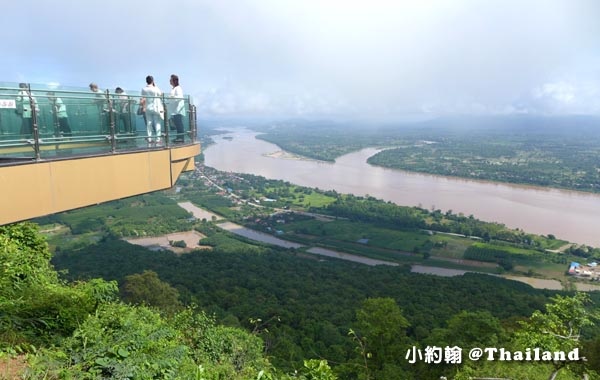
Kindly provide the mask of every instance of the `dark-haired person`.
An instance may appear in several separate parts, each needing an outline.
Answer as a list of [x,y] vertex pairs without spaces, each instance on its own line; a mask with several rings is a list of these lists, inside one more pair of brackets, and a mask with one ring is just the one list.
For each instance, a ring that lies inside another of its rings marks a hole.
[[177,136],[173,141],[175,143],[184,143],[184,133],[183,118],[185,115],[185,105],[183,91],[179,83],[179,77],[173,73],[170,77],[170,83],[172,87],[169,98],[168,109],[169,118],[171,117],[176,128]]
[[88,85],[90,90],[94,95],[93,103],[96,105],[98,114],[99,122],[99,133],[102,134],[106,133],[109,129],[109,113],[108,106],[107,102],[106,95],[103,91],[99,89],[98,85],[93,82]]
[[122,128],[124,133],[132,133],[131,110],[131,100],[129,97],[121,87],[117,87],[115,90],[117,97],[115,103],[115,108],[118,113]]
[[150,74],[146,78],[146,86],[141,91],[142,99],[145,109],[145,114],[147,122],[147,127],[148,143],[161,143],[161,124],[164,118],[164,110],[162,102],[160,98],[162,94],[161,90],[154,84],[154,79]]

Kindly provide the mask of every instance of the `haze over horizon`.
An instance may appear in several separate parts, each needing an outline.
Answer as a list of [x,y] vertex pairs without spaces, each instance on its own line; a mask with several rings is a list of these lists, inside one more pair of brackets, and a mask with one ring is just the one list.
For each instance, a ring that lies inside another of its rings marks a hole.
[[0,66],[3,81],[61,84],[86,87],[92,81],[113,91],[117,85],[136,92],[143,86],[145,75],[152,74],[163,91],[169,91],[168,78],[171,73],[179,73],[184,91],[194,96],[200,114],[209,117],[369,118],[385,120],[422,116],[431,117],[456,114],[495,115],[501,114],[600,115],[600,2],[591,0],[517,1],[403,1],[281,0],[209,1],[176,0],[169,2],[127,1],[109,0],[78,3],[62,0],[47,2],[25,0],[5,4],[0,19],[11,37],[3,41],[5,51]]

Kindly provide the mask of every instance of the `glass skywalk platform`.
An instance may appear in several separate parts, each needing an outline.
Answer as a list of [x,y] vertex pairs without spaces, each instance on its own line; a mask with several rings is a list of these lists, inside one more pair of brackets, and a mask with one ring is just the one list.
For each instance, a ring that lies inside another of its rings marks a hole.
[[[158,98],[164,108],[164,117],[161,128],[160,142],[149,143],[144,113],[138,113],[141,97],[139,91],[118,93],[107,90],[95,93],[85,88],[65,87],[58,87],[36,84],[0,82],[0,165],[59,159],[80,156],[115,154],[131,151],[163,149],[176,145],[197,143],[196,107],[188,96],[178,100],[165,95]],[[183,122],[183,131],[178,132],[175,128],[173,115],[169,115],[169,102],[184,101],[185,114],[181,118]]]
[[[158,98],[164,108],[163,124],[158,139],[154,133],[150,142],[143,115],[136,112],[142,98],[138,92],[116,93],[109,91],[96,93],[83,89],[0,82],[0,188],[2,192],[0,199],[0,225],[21,221],[37,217],[173,187],[182,172],[194,170],[194,159],[200,152],[200,144],[197,138],[196,109],[190,98],[172,99],[165,95]],[[184,101],[183,127],[178,131],[170,127],[169,105],[170,101]]]

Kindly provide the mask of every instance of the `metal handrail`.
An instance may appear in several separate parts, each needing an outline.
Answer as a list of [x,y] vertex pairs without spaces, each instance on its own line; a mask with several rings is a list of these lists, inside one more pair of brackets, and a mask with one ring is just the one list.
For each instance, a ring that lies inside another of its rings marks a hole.
[[[125,99],[119,99],[124,95],[104,90],[99,97],[96,93],[88,91],[60,90],[51,88],[35,88],[28,84],[27,88],[0,86],[0,99],[6,100],[15,99],[19,109],[18,96],[29,104],[31,120],[31,135],[23,135],[19,132],[18,123],[20,118],[22,123],[23,115],[17,116],[5,113],[0,108],[0,128],[4,115],[4,128],[0,129],[0,159],[21,159],[21,156],[14,156],[15,149],[20,148],[20,152],[26,154],[28,148],[33,155],[30,159],[38,161],[52,158],[43,155],[53,144],[57,152],[84,143],[106,143],[109,149],[99,153],[100,155],[121,153],[130,150],[152,150],[158,148],[168,148],[172,143],[170,137],[168,102],[173,99],[164,93],[160,96],[145,96],[127,93]],[[153,147],[135,145],[130,148],[118,142],[141,141],[145,136],[132,134],[125,123],[125,132],[119,132],[117,121],[121,122],[122,114],[117,108],[120,100],[129,100],[129,122],[135,126],[139,121],[136,117],[134,108],[141,98],[160,99],[164,109],[164,130],[160,133],[165,138],[163,146]],[[79,122],[80,128],[74,127],[69,135],[63,136],[57,118],[58,110],[47,108],[53,104],[45,93],[52,91],[54,97],[63,99],[69,115],[69,120]],[[181,99],[186,103],[188,126],[187,137],[194,144],[197,138],[196,108],[189,95]],[[95,118],[97,114],[101,118],[90,122],[85,119]],[[99,104],[94,104],[94,100],[101,101],[103,105],[101,110]],[[92,133],[93,125],[99,125],[99,129]],[[52,120],[48,119],[49,112],[54,116]],[[97,106],[99,111],[88,107]],[[21,91],[27,91],[27,99],[25,95]],[[67,158],[68,154],[58,158]],[[9,127],[5,128],[7,119]]]

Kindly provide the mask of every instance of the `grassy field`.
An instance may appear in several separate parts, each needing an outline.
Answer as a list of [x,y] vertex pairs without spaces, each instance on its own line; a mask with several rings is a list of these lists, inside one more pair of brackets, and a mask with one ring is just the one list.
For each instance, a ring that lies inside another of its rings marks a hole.
[[444,235],[440,234],[434,234],[431,238],[434,242],[439,243],[432,249],[431,254],[435,256],[447,257],[459,259],[463,257],[464,252],[469,246],[473,244],[473,240],[465,238],[461,238],[453,236]]
[[[317,246],[372,258],[407,264],[419,264],[454,269],[460,269],[491,273],[497,273],[501,271],[495,263],[473,262],[464,259],[465,251],[471,246],[483,249],[490,249],[504,252],[514,261],[515,267],[511,272],[524,275],[565,280],[565,262],[574,258],[567,255],[547,252],[519,247],[503,242],[492,242],[488,243],[464,237],[421,231],[409,231],[379,227],[370,224],[340,220],[327,222],[311,219],[283,224],[279,227],[285,234],[285,238],[307,245]],[[563,242],[557,240],[556,245],[562,246]]]
[[51,251],[55,251],[56,247],[60,247],[63,249],[75,249],[99,242],[103,236],[100,231],[88,232],[80,234],[72,234],[71,229],[65,225],[55,223],[40,226],[40,232],[45,237]]
[[288,185],[284,186],[266,186],[259,190],[255,189],[250,193],[252,197],[259,199],[263,197],[269,198],[276,195],[278,205],[279,204],[287,204],[303,208],[314,207],[324,207],[335,201],[335,198],[312,190],[293,185]]
[[494,249],[501,250],[511,255],[523,256],[536,255],[540,253],[540,252],[532,249],[528,249],[517,247],[508,244],[492,243],[493,244],[488,243],[476,242],[471,245],[474,247],[486,249]]
[[421,247],[429,240],[430,236],[424,232],[419,232],[396,230],[377,227],[369,224],[339,220],[329,222],[325,222],[314,220],[307,220],[287,224],[280,227],[282,230],[289,233],[295,233],[314,236],[318,240],[324,238],[329,238],[346,242],[355,243],[365,238],[365,243],[361,244],[366,247],[376,247],[407,252],[413,252],[416,247]]

